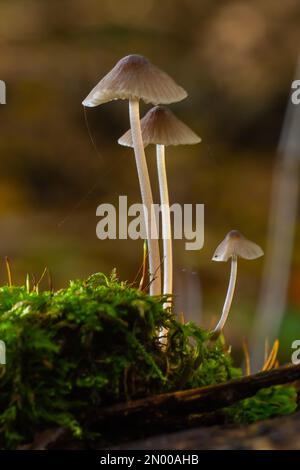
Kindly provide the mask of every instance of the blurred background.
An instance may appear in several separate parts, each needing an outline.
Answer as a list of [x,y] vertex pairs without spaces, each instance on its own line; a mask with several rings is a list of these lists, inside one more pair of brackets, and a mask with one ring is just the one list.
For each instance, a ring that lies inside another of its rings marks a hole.
[[[228,282],[230,264],[210,262],[214,249],[230,229],[238,229],[267,250],[274,169],[279,158],[277,149],[300,48],[300,6],[298,0],[263,0],[218,2],[214,0],[48,0],[1,0],[0,32],[1,58],[0,78],[7,83],[7,105],[1,106],[0,170],[1,254],[11,259],[14,282],[23,283],[27,272],[38,277],[47,265],[51,270],[55,289],[66,286],[70,278],[83,278],[96,271],[110,272],[116,266],[120,279],[133,281],[142,261],[142,241],[101,241],[96,238],[96,207],[102,202],[116,203],[119,195],[127,194],[130,202],[139,202],[140,198],[134,159],[131,150],[118,146],[117,139],[128,127],[128,110],[125,102],[117,101],[87,111],[89,125],[97,150],[90,141],[81,103],[90,90],[113,66],[120,58],[131,53],[142,54],[167,72],[189,92],[188,100],[172,105],[172,110],[203,138],[201,145],[168,149],[167,162],[171,203],[205,203],[205,246],[200,252],[184,251],[184,241],[175,241],[176,289],[176,309],[207,327],[215,324],[221,310]],[[226,331],[227,340],[239,351],[243,338],[251,340],[261,294],[265,257],[251,262],[240,260],[237,289]],[[287,289],[287,299],[280,331],[282,361],[290,358],[292,340],[300,337],[300,276],[299,223],[298,218]],[[147,152],[155,196],[158,201],[154,148],[149,148]],[[6,283],[5,266],[1,263],[1,282]],[[142,104],[141,115],[150,108]]]

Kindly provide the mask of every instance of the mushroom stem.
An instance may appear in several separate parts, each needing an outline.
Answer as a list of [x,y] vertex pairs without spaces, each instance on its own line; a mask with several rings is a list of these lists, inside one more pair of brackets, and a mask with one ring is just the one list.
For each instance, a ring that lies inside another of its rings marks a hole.
[[145,154],[140,123],[139,102],[138,100],[129,100],[129,110],[130,124],[132,135],[134,151],[140,187],[143,205],[145,209],[144,213],[146,233],[148,242],[149,260],[150,288],[150,295],[161,295],[161,290],[160,257],[158,239],[152,236],[153,233],[157,233],[157,229],[155,215],[153,210],[153,200],[149,176]]
[[229,283],[227,292],[223,308],[221,317],[217,325],[213,331],[214,337],[218,337],[222,331],[227,320],[231,305],[234,293],[236,283],[237,273],[237,256],[233,255],[231,259],[231,270]]
[[[164,268],[163,287],[163,295],[172,295],[173,291],[173,262],[172,249],[171,226],[171,221],[169,199],[168,184],[167,179],[165,159],[165,145],[156,145],[157,167],[159,184],[161,208],[162,210],[162,225],[163,247],[163,264]],[[165,302],[164,307],[170,306],[170,302]]]

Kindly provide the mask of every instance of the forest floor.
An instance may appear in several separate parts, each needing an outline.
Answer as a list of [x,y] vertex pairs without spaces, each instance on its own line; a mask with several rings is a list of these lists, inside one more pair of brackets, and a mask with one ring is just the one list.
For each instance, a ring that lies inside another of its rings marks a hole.
[[177,450],[254,450],[300,450],[300,411],[288,416],[265,420],[250,425],[228,426],[221,425],[206,427],[200,427],[178,432],[165,434],[129,443],[125,445],[113,448],[115,449],[142,450],[160,449]]

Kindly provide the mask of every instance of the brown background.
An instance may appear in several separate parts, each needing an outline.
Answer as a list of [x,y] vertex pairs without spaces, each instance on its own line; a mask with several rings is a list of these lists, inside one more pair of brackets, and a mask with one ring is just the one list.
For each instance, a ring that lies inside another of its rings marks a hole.
[[[177,304],[197,316],[201,300],[204,316],[201,321],[208,326],[218,314],[225,294],[229,265],[210,262],[213,250],[229,229],[236,228],[265,248],[272,173],[280,131],[300,46],[300,6],[298,0],[208,1],[176,0],[69,0],[5,0],[0,2],[0,34],[1,56],[0,78],[7,83],[7,105],[0,108],[1,135],[0,144],[0,199],[1,255],[11,257],[15,282],[23,282],[27,272],[39,275],[45,266],[51,267],[55,287],[65,286],[70,278],[84,277],[98,270],[108,272],[115,266],[121,279],[133,280],[141,262],[142,243],[132,241],[98,241],[95,234],[97,205],[102,202],[115,202],[120,194],[127,194],[132,202],[139,202],[139,191],[132,152],[117,145],[117,138],[129,127],[126,102],[113,102],[88,111],[88,119],[98,151],[93,148],[86,129],[81,101],[102,76],[109,71],[118,59],[130,53],[143,54],[174,77],[189,93],[189,99],[172,106],[173,111],[202,137],[203,143],[197,146],[168,149],[167,160],[171,202],[205,204],[205,246],[201,252],[187,252],[179,240],[175,244]],[[227,332],[230,341],[240,346],[242,336],[248,336],[258,297],[263,263],[262,259],[253,262],[240,262],[238,287]],[[282,334],[284,340],[283,353],[290,354],[287,349],[299,328],[300,287],[300,251],[295,247],[289,291],[289,302]],[[149,149],[149,165],[155,182],[154,149]],[[192,283],[193,288],[189,307],[183,294]],[[6,282],[5,271],[2,263],[1,282]],[[142,115],[149,108],[142,105]]]

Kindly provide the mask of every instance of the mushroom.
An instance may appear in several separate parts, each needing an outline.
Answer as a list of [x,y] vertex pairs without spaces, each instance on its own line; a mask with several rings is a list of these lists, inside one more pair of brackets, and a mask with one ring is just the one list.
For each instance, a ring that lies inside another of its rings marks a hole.
[[175,83],[173,79],[141,55],[129,55],[120,60],[115,66],[96,86],[89,94],[83,102],[83,106],[90,107],[98,106],[103,103],[118,99],[128,99],[130,124],[133,138],[133,145],[143,205],[145,209],[144,214],[149,256],[150,294],[157,295],[161,294],[160,260],[158,239],[151,236],[151,225],[153,229],[152,233],[157,233],[155,216],[152,210],[153,200],[148,170],[145,155],[140,124],[139,103],[140,98],[147,103],[158,104],[165,104],[180,101],[187,96],[186,91]]
[[[163,295],[172,295],[173,291],[173,266],[170,211],[168,186],[165,159],[165,146],[187,144],[195,144],[201,141],[200,137],[196,134],[180,120],[165,106],[155,106],[142,118],[141,123],[142,136],[145,147],[151,144],[156,144],[156,149],[157,165],[162,213],[163,249],[164,278],[163,283]],[[133,145],[132,133],[129,129],[124,135],[119,138],[118,142],[120,145],[132,147]],[[166,302],[165,306],[170,305]]]
[[237,273],[237,261],[238,257],[251,260],[261,257],[264,254],[261,248],[253,242],[247,239],[237,230],[232,230],[227,234],[225,238],[218,246],[213,256],[212,260],[215,261],[226,262],[231,257],[231,270],[229,284],[220,320],[212,333],[214,338],[218,337],[222,331],[227,320],[231,305],[235,288]]

